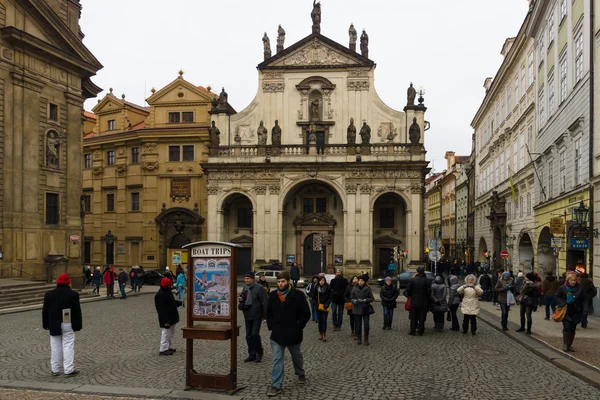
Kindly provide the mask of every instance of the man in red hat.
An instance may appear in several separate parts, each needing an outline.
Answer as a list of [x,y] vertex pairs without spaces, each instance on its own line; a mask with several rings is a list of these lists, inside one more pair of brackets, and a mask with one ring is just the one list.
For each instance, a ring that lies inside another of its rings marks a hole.
[[160,288],[154,297],[155,305],[158,315],[159,323],[161,330],[160,355],[171,355],[176,351],[173,347],[172,342],[175,331],[175,326],[179,321],[179,316],[177,308],[182,305],[182,302],[175,299],[171,290],[172,282],[169,278],[164,277],[160,282]]
[[66,273],[59,276],[56,282],[58,286],[45,294],[44,299],[42,314],[43,329],[49,330],[51,341],[51,369],[53,377],[60,375],[61,359],[63,363],[64,374],[68,376],[74,376],[80,373],[74,367],[74,352],[75,332],[82,330],[82,317],[79,299],[79,294],[70,288],[71,279]]

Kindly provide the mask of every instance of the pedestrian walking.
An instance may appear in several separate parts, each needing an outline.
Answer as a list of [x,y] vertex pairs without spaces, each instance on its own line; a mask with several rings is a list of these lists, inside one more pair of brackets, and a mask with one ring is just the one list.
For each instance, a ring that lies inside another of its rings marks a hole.
[[313,296],[313,289],[317,288],[319,278],[317,276],[313,276],[310,283],[309,284],[306,289],[306,292],[310,300],[311,308],[311,319],[316,323],[318,322],[318,318],[316,301],[314,301]]
[[594,313],[593,304],[593,300],[597,294],[597,290],[594,285],[592,280],[587,273],[584,273],[579,276],[581,286],[583,290],[584,297],[583,306],[583,313],[581,325],[582,328],[587,328],[588,322],[588,315],[592,314]]
[[173,283],[175,280],[175,278],[173,274],[168,266],[165,267],[165,272],[164,277],[169,278]]
[[542,294],[544,301],[546,315],[545,320],[550,320],[550,308],[553,314],[556,310],[556,302],[555,295],[560,285],[558,281],[554,275],[552,271],[548,271],[544,280],[543,281],[541,286],[542,290]]
[[444,321],[445,315],[448,310],[447,299],[447,295],[448,289],[444,281],[443,276],[439,275],[435,277],[435,279],[431,286],[431,309],[433,314],[434,324],[434,330],[438,332],[444,332]]
[[353,276],[350,281],[344,293],[345,308],[349,317],[349,321],[351,329],[351,334],[356,340],[355,327],[355,320],[353,312],[353,305],[351,299],[351,293],[354,288],[358,282],[358,276]]
[[457,316],[457,311],[459,306],[461,302],[461,295],[456,291],[460,286],[458,283],[458,277],[451,275],[449,279],[450,285],[449,290],[449,294],[448,305],[451,316],[451,320],[452,324],[451,330],[455,331],[459,331],[459,324]]
[[173,338],[175,331],[175,326],[179,321],[179,314],[177,308],[183,304],[175,299],[171,290],[172,282],[169,278],[163,277],[160,282],[160,287],[154,298],[156,311],[157,311],[159,321],[159,325],[161,329],[161,337],[159,355],[169,356],[176,352],[176,350],[173,346]]
[[393,284],[392,278],[389,275],[385,280],[384,284],[381,289],[380,294],[381,301],[383,310],[384,321],[383,330],[391,330],[391,327],[393,319],[393,314],[395,309],[397,305],[396,301],[399,295],[398,289]]
[[97,266],[94,271],[93,276],[93,282],[95,287],[92,293],[93,294],[97,294],[97,295],[101,294],[99,292],[100,286],[102,282],[102,276],[101,267]]
[[45,294],[43,303],[42,316],[42,321],[43,329],[49,331],[50,336],[51,358],[51,372],[54,377],[60,375],[61,361],[62,360],[63,373],[67,376],[74,376],[80,373],[74,366],[75,332],[82,330],[82,316],[79,298],[79,294],[70,288],[71,279],[65,272],[56,279],[57,287]]
[[86,287],[91,285],[92,283],[93,273],[90,266],[88,265],[87,264],[84,268],[84,276],[86,280],[85,281],[85,285]]
[[503,272],[502,277],[495,286],[495,290],[498,294],[498,302],[501,308],[501,325],[503,331],[508,331],[508,315],[510,310],[510,306],[515,304],[514,299],[514,279],[511,277],[510,272]]
[[317,308],[318,328],[320,336],[319,339],[326,343],[327,319],[329,314],[331,302],[331,291],[330,287],[327,283],[325,276],[318,277],[318,284],[312,288],[313,301]]
[[184,273],[184,270],[181,264],[178,264],[176,268],[176,277],[174,278],[177,278],[180,274]]
[[129,273],[129,280],[132,291],[136,291],[137,283],[137,266],[133,265]]
[[114,284],[116,277],[113,266],[106,266],[106,268],[103,274],[103,281],[107,288],[107,298],[114,298]]
[[[524,278],[524,281],[519,295],[517,298],[520,308],[520,327],[516,332],[526,332],[526,334],[531,334],[532,322],[532,313],[537,304],[539,294],[538,290],[540,287],[540,283],[535,281],[537,277],[532,273],[527,273]],[[527,319],[527,329],[525,329],[525,323]]]
[[243,362],[261,362],[264,352],[261,340],[260,333],[261,322],[265,318],[268,301],[268,297],[263,287],[255,282],[255,274],[251,271],[247,271],[244,276],[245,285],[242,292],[238,297],[238,309],[243,311],[245,322],[246,336],[246,340],[248,348],[248,356]]
[[472,336],[476,334],[477,326],[477,316],[480,312],[480,303],[479,298],[483,293],[483,289],[478,285],[476,283],[477,278],[473,275],[468,275],[465,279],[465,284],[461,286],[457,289],[457,293],[463,296],[461,306],[461,311],[463,315],[463,320],[462,333],[465,334],[468,332],[469,325],[470,323]]
[[344,298],[344,294],[346,289],[348,285],[348,281],[344,278],[341,269],[337,269],[336,272],[335,277],[331,280],[330,284],[332,299],[331,305],[332,319],[333,331],[340,331],[342,326],[343,320],[344,305],[345,303]]
[[498,282],[502,277],[502,272],[503,271],[499,270],[492,275],[491,282],[491,289],[493,293],[492,295],[493,301],[493,305],[496,306],[498,305],[498,293],[495,289],[496,286]]
[[137,291],[140,292],[142,287],[143,287],[145,272],[142,266],[138,266],[137,271],[136,269],[137,287]]
[[355,332],[357,336],[357,344],[361,346],[363,335],[363,325],[364,327],[364,341],[365,345],[369,345],[370,323],[370,315],[373,309],[371,303],[375,300],[371,289],[368,284],[368,280],[369,278],[367,274],[359,275],[357,285],[352,289],[351,296],[351,301],[353,304],[353,312],[355,320]]
[[258,280],[258,284],[262,286],[266,293],[269,294],[270,292],[270,288],[268,283],[264,275],[260,275]]
[[284,354],[286,347],[291,355],[295,374],[298,378],[299,383],[304,384],[306,380],[301,344],[303,340],[303,331],[311,316],[310,310],[305,296],[301,291],[294,289],[290,282],[291,278],[289,273],[285,271],[277,274],[277,289],[269,294],[266,316],[268,329],[271,331],[270,340],[272,352],[272,380],[271,387],[267,394],[270,398],[282,393],[282,385],[284,377]]
[[481,275],[481,276],[479,280],[479,285],[483,292],[481,300],[486,302],[490,301],[490,295],[492,287],[492,280],[488,273],[486,272]]
[[178,293],[179,300],[182,302],[182,305],[185,305],[185,296],[184,296],[186,285],[187,280],[186,276],[185,271],[184,271],[177,276],[176,281],[176,285]]
[[424,333],[424,329],[425,320],[431,295],[431,284],[426,277],[424,267],[417,267],[417,273],[408,281],[408,286],[405,292],[406,297],[410,299],[411,304],[410,315],[410,329],[409,334],[414,336],[416,332],[421,337]]
[[297,284],[300,278],[300,271],[297,263],[293,262],[290,268],[290,275],[294,290],[295,289],[297,288]]
[[566,352],[574,351],[572,346],[576,333],[576,328],[583,318],[583,304],[585,300],[583,289],[579,283],[577,275],[574,271],[569,271],[566,275],[565,280],[565,284],[561,285],[557,291],[556,296],[557,307],[567,307],[565,315],[562,321],[563,325],[563,350]]
[[120,300],[121,299],[126,299],[127,297],[126,291],[125,291],[128,279],[128,274],[121,268],[120,267],[119,272],[119,273],[117,277],[121,294]]

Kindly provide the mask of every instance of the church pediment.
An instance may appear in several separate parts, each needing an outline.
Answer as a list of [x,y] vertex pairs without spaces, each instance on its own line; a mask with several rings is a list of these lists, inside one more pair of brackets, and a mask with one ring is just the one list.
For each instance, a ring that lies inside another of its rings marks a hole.
[[243,236],[240,236],[230,240],[231,243],[242,245],[249,245],[253,244],[253,238],[249,236],[245,235],[241,235]]
[[321,68],[325,67],[332,68],[355,67],[374,67],[374,62],[322,35],[318,34],[312,34],[258,65],[259,70],[268,69],[281,69],[285,68],[289,69],[300,68]]
[[294,223],[295,226],[334,226],[338,223],[331,214],[327,213],[307,213],[299,215],[295,218]]
[[380,244],[397,246],[402,244],[402,241],[399,240],[389,236],[385,236],[378,238],[373,241],[374,244]]
[[200,88],[187,81],[180,76],[163,88],[155,92],[146,100],[148,104],[152,105],[193,102],[207,103],[212,100],[212,96],[210,92],[204,88]]

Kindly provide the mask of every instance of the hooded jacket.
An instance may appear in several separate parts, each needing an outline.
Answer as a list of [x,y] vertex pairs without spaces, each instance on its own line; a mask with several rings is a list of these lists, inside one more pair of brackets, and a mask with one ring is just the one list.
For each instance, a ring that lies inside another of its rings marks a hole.
[[449,306],[453,305],[457,305],[461,303],[461,301],[460,297],[457,293],[457,289],[459,288],[458,279],[459,278],[455,276],[451,276],[449,279],[450,283],[449,294],[448,304]]
[[558,281],[554,275],[549,275],[543,280],[542,285],[542,295],[549,296],[554,296],[560,285]]
[[431,286],[431,296],[432,312],[446,312],[448,308],[447,299],[447,295],[448,289],[444,282],[444,278],[439,275],[435,277],[434,281]]
[[397,304],[396,305],[396,300],[399,295],[398,289],[394,285],[390,285],[384,284],[380,292],[380,297],[382,302],[382,306],[390,308],[396,308]]
[[457,293],[464,295],[462,300],[461,311],[463,315],[478,315],[480,312],[480,307],[479,298],[483,293],[483,291],[479,285],[475,286],[471,285],[462,285],[457,289]]

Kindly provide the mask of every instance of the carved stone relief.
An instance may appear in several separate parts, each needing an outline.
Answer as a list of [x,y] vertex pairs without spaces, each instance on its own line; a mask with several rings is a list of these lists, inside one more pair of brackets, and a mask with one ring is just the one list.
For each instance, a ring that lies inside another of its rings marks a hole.
[[92,173],[93,171],[93,175],[97,176],[102,174],[104,169],[102,166],[97,167],[93,168]]
[[207,186],[207,193],[210,195],[217,195],[219,193],[220,189],[218,186]]
[[285,84],[282,80],[281,82],[263,82],[263,92],[283,92],[285,88]]
[[351,80],[347,81],[347,89],[350,90],[356,91],[369,90],[370,85],[368,80]]
[[280,192],[280,186],[278,185],[269,185],[269,193],[274,195],[278,195]]
[[390,140],[390,134],[392,135],[391,138],[392,140],[398,135],[397,130],[392,122],[382,122],[379,127],[377,132],[377,136],[379,137],[381,142],[385,142],[389,140]]
[[258,185],[253,188],[253,189],[257,195],[264,195],[266,194],[267,186],[265,185]]
[[360,190],[361,192],[361,194],[369,194],[372,192],[373,188],[373,186],[366,184],[361,184]]
[[277,62],[272,65],[289,66],[298,66],[303,65],[307,66],[314,65],[341,65],[356,64],[355,61],[325,45],[316,38],[312,42],[301,49]]
[[347,194],[356,194],[358,186],[357,184],[346,184],[345,189]]
[[144,146],[143,154],[154,154],[157,152],[156,149],[156,143],[146,143]]
[[127,164],[117,164],[115,170],[116,168],[117,173],[123,173],[127,171]]
[[146,170],[147,171],[152,171],[158,168],[159,166],[159,162],[157,161],[143,161],[141,164],[142,169]]
[[236,134],[240,137],[242,143],[254,143],[254,139],[256,138],[256,134],[254,129],[251,126],[247,125],[238,125],[235,130]]
[[375,178],[390,178],[394,179],[401,178],[421,178],[421,171],[391,170],[370,170],[356,169],[349,172],[349,178],[366,178],[370,179]]

